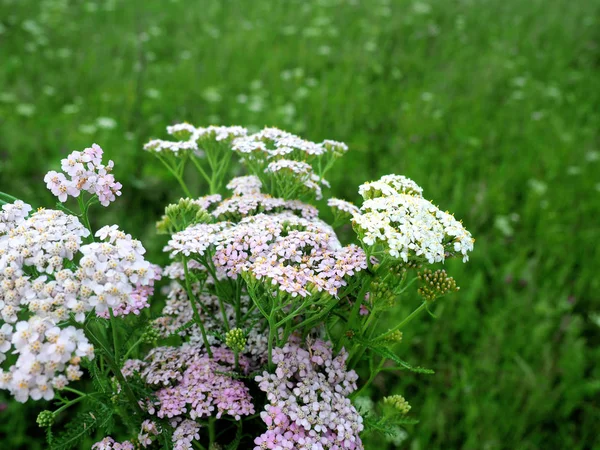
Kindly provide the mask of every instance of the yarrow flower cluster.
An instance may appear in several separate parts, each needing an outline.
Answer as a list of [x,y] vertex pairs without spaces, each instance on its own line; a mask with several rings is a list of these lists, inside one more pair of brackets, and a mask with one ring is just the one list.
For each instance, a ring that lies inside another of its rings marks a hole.
[[[216,347],[212,349],[212,358],[202,352],[200,347],[186,344],[181,347],[159,347],[152,350],[144,361],[132,360],[127,362],[124,370],[126,374],[138,373],[149,386],[159,388],[155,392],[156,401],[150,401],[145,405],[151,415],[155,415],[159,418],[189,418],[193,420],[213,416],[219,418],[224,414],[230,416],[236,420],[254,413],[254,407],[248,389],[243,382],[234,379],[226,374],[234,372],[234,354],[229,349]],[[242,369],[248,370],[251,364],[244,356],[237,361]]]
[[277,364],[275,373],[264,372],[255,378],[261,390],[266,393],[269,402],[260,416],[267,426],[267,431],[255,439],[255,450],[272,449],[322,450],[327,449],[363,449],[363,444],[358,434],[363,430],[362,418],[346,396],[355,390],[358,377],[354,371],[346,371],[347,352],[343,351],[334,359],[330,343],[316,341],[305,350],[295,342],[274,350],[273,362]]
[[[106,241],[88,244],[82,242],[91,234],[79,221],[77,217],[53,210],[40,210],[26,217],[31,208],[21,202],[5,206],[4,211],[10,211],[10,221],[2,222],[11,227],[7,234],[0,235],[0,314],[5,323],[0,329],[0,363],[11,349],[19,357],[0,377],[0,389],[7,389],[20,401],[43,398],[50,399],[54,397],[54,389],[62,389],[71,381],[78,380],[82,374],[78,364],[81,357],[94,358],[94,350],[83,331],[72,326],[61,328],[58,324],[72,317],[75,322],[83,322],[87,312],[95,309],[97,314],[107,313],[109,307],[115,307],[115,314],[135,312],[146,305],[157,270],[142,258],[144,250],[140,243],[112,226],[97,231],[96,236]],[[29,318],[19,321],[20,316]]]
[[447,253],[456,253],[463,256],[463,261],[468,261],[468,254],[473,248],[473,240],[470,233],[451,214],[442,211],[421,196],[422,189],[406,177],[388,176],[378,181],[363,184],[359,190],[365,199],[361,208],[361,214],[354,214],[353,223],[361,241],[368,246],[375,246],[380,244],[389,255],[407,262],[409,259],[424,260],[431,264],[444,261]]
[[362,249],[354,245],[342,247],[331,228],[317,219],[309,220],[287,213],[273,215],[261,214],[244,218],[238,224],[224,223],[195,225],[173,235],[166,250],[176,257],[179,253],[197,258],[209,257],[217,269],[227,276],[235,279],[239,274],[244,273],[259,280],[268,279],[267,285],[276,285],[283,292],[304,297],[310,294],[324,291],[335,297],[339,288],[346,285],[345,277],[367,268],[366,257]]
[[112,437],[108,436],[103,439],[92,446],[92,450],[135,450],[135,446],[132,442],[128,441],[124,441],[120,443],[115,441]]
[[65,202],[69,196],[78,197],[83,190],[97,196],[99,201],[103,206],[107,206],[121,194],[122,183],[117,182],[111,172],[114,165],[113,161],[109,161],[107,165],[102,164],[103,149],[94,143],[91,148],[87,148],[81,152],[74,151],[67,158],[62,160],[61,166],[64,173],[53,171],[48,172],[44,179],[48,188],[61,202]]
[[82,285],[81,294],[85,302],[95,309],[97,314],[102,317],[108,318],[110,308],[115,315],[120,315],[132,313],[139,314],[140,310],[149,306],[148,298],[153,292],[152,288],[154,281],[160,278],[160,269],[143,258],[145,250],[141,243],[118,229],[116,226],[106,226],[97,231],[96,236],[102,241],[92,243],[82,247],[79,272]]
[[[249,135],[246,128],[214,126],[200,128],[184,122],[166,128],[173,141],[155,139],[143,146],[167,166],[186,196],[167,206],[156,227],[159,234],[169,235],[164,250],[173,261],[163,269],[146,260],[143,244],[113,225],[93,231],[88,218],[89,207],[97,200],[106,207],[120,193],[121,185],[112,177],[113,162],[102,165],[102,149],[96,145],[63,159],[61,172],[48,172],[44,181],[61,202],[77,196],[81,214],[33,208],[22,202],[6,203],[7,194],[0,195],[0,389],[8,390],[18,401],[52,399],[61,390],[59,409],[40,413],[38,424],[54,436],[55,417],[76,403],[85,413],[73,415],[87,434],[101,425],[109,435],[91,447],[95,450],[130,450],[163,446],[180,450],[196,448],[327,450],[362,450],[363,419],[351,401],[358,386],[357,366],[370,373],[360,390],[361,394],[382,370],[394,369],[386,361],[416,372],[426,371],[396,357],[394,347],[403,338],[401,329],[409,320],[382,331],[379,319],[418,278],[422,303],[410,317],[425,309],[432,300],[458,289],[453,279],[443,271],[420,270],[423,264],[440,262],[456,254],[466,260],[474,245],[470,234],[455,218],[422,198],[422,188],[406,177],[391,174],[360,186],[362,207],[333,197],[326,202],[334,214],[333,226],[319,218],[319,211],[310,201],[321,197],[325,178],[336,159],[348,150],[347,145],[329,139],[317,144],[273,127]],[[403,396],[390,395],[365,423],[387,429],[404,423],[410,406]],[[193,164],[208,186],[210,195],[195,197],[185,181],[187,164]],[[83,393],[66,385],[82,378],[84,366],[94,378],[93,393]],[[343,246],[333,227],[350,221],[358,239]],[[164,305],[157,318],[148,306],[159,278],[167,278],[159,293]],[[238,155],[250,173],[226,181],[231,158]],[[53,447],[74,442],[73,425],[60,437],[52,438]],[[256,410],[265,425],[256,429]],[[114,433],[127,430],[127,441]],[[325,335],[329,341],[312,339]]]
[[[274,128],[265,128],[259,132],[248,136],[235,139],[233,143],[233,150],[239,154],[244,162],[265,182],[271,176],[275,181],[276,185],[280,186],[281,195],[286,199],[309,195],[313,195],[319,200],[322,196],[322,185],[329,187],[329,183],[325,180],[324,176],[331,166],[333,161],[347,151],[347,146],[342,143],[329,140],[318,143],[308,141],[290,133]],[[318,163],[314,168],[312,163]],[[315,167],[319,168],[316,173]]]

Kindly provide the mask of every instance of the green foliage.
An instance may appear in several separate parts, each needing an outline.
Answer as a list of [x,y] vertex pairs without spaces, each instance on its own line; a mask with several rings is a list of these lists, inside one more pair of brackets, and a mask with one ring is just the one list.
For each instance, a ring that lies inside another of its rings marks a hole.
[[424,374],[433,374],[435,371],[417,366],[416,367],[401,359],[393,351],[389,349],[385,342],[378,340],[369,340],[356,336],[352,338],[352,340],[376,354],[392,361],[399,365],[398,369],[405,369],[414,372]]
[[65,430],[53,436],[50,446],[50,450],[68,450],[74,447],[97,428],[106,433],[110,433],[113,425],[113,410],[109,407],[104,406],[94,410],[93,412],[89,411],[80,413],[70,420]]

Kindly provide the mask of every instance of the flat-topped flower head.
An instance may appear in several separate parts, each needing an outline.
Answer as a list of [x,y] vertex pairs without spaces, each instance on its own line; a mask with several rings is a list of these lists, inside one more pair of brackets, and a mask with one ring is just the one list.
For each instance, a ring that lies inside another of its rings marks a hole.
[[28,216],[32,209],[32,207],[20,200],[17,200],[12,203],[3,204],[0,210],[0,235],[8,233],[13,228],[16,226]]
[[106,165],[102,165],[103,150],[96,143],[80,152],[74,151],[65,159],[61,160],[61,167],[64,173],[53,171],[48,172],[44,178],[48,189],[63,203],[70,197],[77,197],[83,192],[87,192],[92,195],[96,195],[103,206],[107,206],[121,195],[122,184],[117,182],[111,172],[114,165],[113,161],[109,161]]
[[202,152],[195,141],[170,141],[159,139],[154,139],[145,144],[143,148],[147,151],[159,154],[170,154],[176,156],[181,156],[186,154],[193,153],[198,156],[202,156]]
[[405,194],[418,197],[422,197],[423,189],[412,180],[401,175],[392,174],[383,176],[379,180],[362,184],[359,188],[359,194],[366,200],[378,197],[382,197],[393,196],[399,194]]
[[426,261],[431,264],[437,262],[443,262],[448,254],[461,254],[464,262],[468,260],[468,254],[473,248],[473,237],[451,214],[440,210],[430,202],[420,196],[420,188],[410,180],[388,175],[385,180],[365,184],[361,186],[365,200],[361,208],[361,214],[354,216],[353,223],[360,239],[364,244],[375,248],[380,247],[390,256],[408,262],[409,260]]
[[253,175],[245,176],[236,177],[230,180],[226,187],[234,193],[234,195],[241,196],[255,194],[260,194],[262,185],[261,181],[258,177]]
[[273,361],[277,366],[274,374],[266,372],[255,378],[261,390],[267,394],[268,403],[261,414],[261,418],[267,427],[267,431],[255,439],[255,450],[261,450],[265,448],[302,449],[330,448],[359,450],[364,448],[359,435],[363,428],[363,419],[347,397],[356,389],[357,374],[353,371],[347,371],[346,362],[348,355],[343,349],[338,356],[333,357],[331,344],[321,341],[316,341],[306,349],[295,343],[286,344],[283,348],[276,348],[273,352]]
[[356,206],[350,202],[343,200],[335,198],[329,198],[327,201],[328,206],[333,209],[335,213],[340,215],[353,216],[357,214],[360,214],[360,209]]
[[240,126],[210,126],[204,127],[196,128],[190,139],[200,144],[211,141],[224,142],[230,142],[237,138],[243,137],[247,135],[247,129]]
[[[235,379],[228,375],[234,371],[236,356],[228,348],[212,347],[212,357],[207,356],[202,348],[195,345],[185,344],[179,347],[159,347],[152,349],[144,361],[132,360],[125,363],[124,376],[130,376],[136,371],[149,388],[157,389],[154,393],[155,401],[147,405],[148,412],[162,419],[191,420],[213,417],[228,416],[235,420],[240,420],[242,416],[254,414],[254,407],[249,390],[242,381]],[[238,365],[243,373],[248,374],[250,363],[246,357],[238,355]]]
[[244,159],[264,160],[283,159],[290,159],[298,161],[309,161],[329,153],[333,155],[339,156],[347,151],[347,147],[344,143],[327,140],[321,143],[312,142],[301,138],[295,135],[273,127],[268,127],[256,133],[242,138],[236,139],[233,143],[233,150],[241,155]]
[[186,141],[190,139],[196,131],[196,127],[188,123],[181,123],[170,126],[167,126],[167,134],[174,136],[177,140],[182,141]]

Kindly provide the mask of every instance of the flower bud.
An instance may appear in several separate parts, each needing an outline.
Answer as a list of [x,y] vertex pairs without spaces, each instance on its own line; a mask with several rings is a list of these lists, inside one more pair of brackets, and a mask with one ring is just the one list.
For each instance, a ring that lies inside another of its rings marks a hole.
[[238,328],[234,328],[226,333],[226,339],[225,343],[232,351],[237,352],[243,352],[245,348],[246,344],[246,339],[243,330]]
[[50,427],[54,422],[54,415],[53,411],[45,410],[40,412],[36,420],[37,423],[39,427],[43,428]]
[[418,273],[418,277],[422,284],[417,293],[427,302],[431,302],[440,297],[452,292],[460,290],[455,281],[452,277],[448,276],[445,270],[438,270],[433,272],[429,269],[425,269],[424,271]]
[[408,413],[411,408],[409,404],[404,398],[403,396],[399,395],[391,395],[393,396],[384,397],[383,401],[385,406],[386,405],[391,407],[401,414],[404,415]]

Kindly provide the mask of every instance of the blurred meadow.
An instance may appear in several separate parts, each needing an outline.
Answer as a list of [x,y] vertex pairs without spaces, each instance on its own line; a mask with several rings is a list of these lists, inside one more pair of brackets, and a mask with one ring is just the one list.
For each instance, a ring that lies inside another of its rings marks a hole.
[[[254,129],[273,125],[315,141],[329,138],[346,142],[351,150],[330,176],[330,195],[356,201],[358,184],[388,173],[406,174],[424,188],[425,196],[462,219],[477,240],[470,263],[447,263],[462,290],[434,305],[435,318],[426,316],[410,325],[397,352],[411,362],[436,370],[434,375],[403,374],[378,378],[373,396],[401,393],[412,403],[411,416],[421,421],[392,437],[365,436],[366,449],[600,449],[600,276],[600,7],[599,0],[292,0],[280,1],[258,0],[0,0],[0,189],[37,206],[54,204],[42,177],[70,152],[98,143],[115,163],[115,175],[124,185],[122,198],[106,210],[96,209],[96,224],[117,223],[144,242],[155,262],[165,261],[153,228],[166,203],[182,196],[179,186],[141,146],[152,137],[165,138],[165,125],[186,120],[200,127],[208,124],[241,125]],[[40,405],[16,405],[0,390],[0,449],[42,449],[45,444],[34,421]],[[200,196],[205,186],[190,173],[190,184]],[[416,301],[397,308],[408,312]]]

